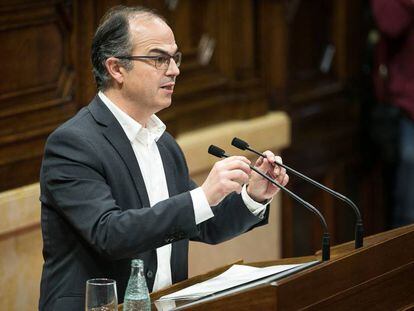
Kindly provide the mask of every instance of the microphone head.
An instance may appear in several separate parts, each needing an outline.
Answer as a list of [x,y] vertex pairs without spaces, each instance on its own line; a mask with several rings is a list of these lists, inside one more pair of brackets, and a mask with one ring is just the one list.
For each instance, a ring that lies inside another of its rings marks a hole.
[[249,146],[248,143],[236,137],[234,137],[231,143],[234,146],[242,150],[246,150]]
[[210,147],[208,149],[208,153],[215,156],[220,158],[224,157],[225,153],[226,152],[222,149],[214,145],[210,145]]

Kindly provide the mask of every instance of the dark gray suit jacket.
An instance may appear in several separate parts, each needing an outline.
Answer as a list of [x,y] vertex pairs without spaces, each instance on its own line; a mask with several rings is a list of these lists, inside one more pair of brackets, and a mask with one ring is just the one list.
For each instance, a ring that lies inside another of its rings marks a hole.
[[252,215],[238,194],[232,193],[218,206],[213,208],[214,217],[196,226],[190,190],[197,186],[190,180],[184,156],[175,141],[167,132],[157,142],[165,170],[170,198],[160,202],[151,208],[141,172],[130,143],[121,126],[97,95],[92,102],[50,135],[46,144],[40,179],[41,193],[41,220],[43,239],[43,254],[45,262],[43,268],[39,308],[43,310],[84,310],[85,283],[87,279],[101,277],[113,278],[117,281],[118,301],[122,302],[130,271],[131,258],[140,258],[144,260],[147,285],[152,290],[157,266],[156,248],[172,242],[171,266],[173,283],[187,278],[188,260],[188,243],[190,239],[213,244],[222,242],[267,222],[268,211],[263,220]]

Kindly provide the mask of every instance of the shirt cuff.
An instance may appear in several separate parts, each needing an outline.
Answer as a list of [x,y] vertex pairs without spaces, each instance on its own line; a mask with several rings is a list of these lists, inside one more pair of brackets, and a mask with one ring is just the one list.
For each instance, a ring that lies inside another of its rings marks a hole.
[[243,185],[242,191],[241,194],[243,200],[246,206],[250,211],[252,213],[260,218],[263,218],[266,210],[266,206],[272,201],[272,199],[267,201],[264,205],[252,199],[247,192],[247,185]]
[[214,215],[205,195],[201,187],[199,187],[195,189],[190,191],[190,194],[192,199],[195,218],[196,225],[197,225],[213,217],[214,217]]

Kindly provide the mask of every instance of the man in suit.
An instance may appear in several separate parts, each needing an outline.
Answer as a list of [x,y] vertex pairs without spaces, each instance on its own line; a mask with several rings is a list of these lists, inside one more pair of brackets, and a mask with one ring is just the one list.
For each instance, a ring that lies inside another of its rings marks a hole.
[[[149,10],[139,7],[115,7],[106,14],[96,32],[92,46],[92,62],[99,93],[88,106],[83,108],[71,119],[57,129],[47,140],[40,178],[42,211],[41,220],[44,245],[43,252],[45,262],[42,273],[40,310],[80,310],[84,308],[85,282],[89,278],[106,277],[117,280],[119,302],[122,302],[130,270],[131,258],[143,258],[147,283],[150,290],[158,290],[187,278],[189,239],[213,244],[222,242],[267,222],[268,214],[267,204],[278,189],[256,174],[251,173],[248,158],[235,156],[217,162],[200,188],[190,180],[184,156],[175,141],[165,130],[165,125],[154,114],[170,105],[176,78],[179,74],[181,57],[172,32],[162,17]],[[280,159],[267,150],[265,159],[258,159],[255,165],[285,185],[289,182],[285,170],[271,163]]]

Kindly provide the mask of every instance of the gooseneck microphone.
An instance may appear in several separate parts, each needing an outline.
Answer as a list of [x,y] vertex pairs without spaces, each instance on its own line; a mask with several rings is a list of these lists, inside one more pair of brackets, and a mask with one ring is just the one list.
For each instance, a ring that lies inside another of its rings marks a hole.
[[[259,170],[255,166],[249,165],[251,169],[270,182],[285,192],[291,197],[304,206],[310,211],[315,214],[316,214],[320,221],[323,229],[322,246],[322,260],[326,261],[330,259],[330,238],[326,222],[322,214],[315,207],[292,192]],[[208,153],[217,157],[222,158],[226,158],[230,156],[224,152],[224,150],[214,145],[210,145],[208,149]]]
[[[339,193],[321,184],[307,176],[306,176],[283,163],[275,162],[278,165],[285,168],[289,172],[305,180],[315,186],[327,192],[337,198],[348,204],[353,209],[356,216],[355,233],[355,248],[359,248],[363,246],[363,224],[361,214],[357,206],[350,199]],[[231,144],[236,147],[242,150],[249,150],[257,155],[265,158],[265,155],[249,147],[249,144],[241,139],[236,137],[232,140]]]

